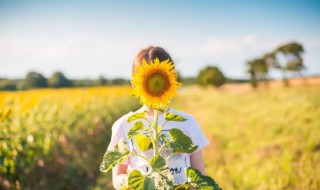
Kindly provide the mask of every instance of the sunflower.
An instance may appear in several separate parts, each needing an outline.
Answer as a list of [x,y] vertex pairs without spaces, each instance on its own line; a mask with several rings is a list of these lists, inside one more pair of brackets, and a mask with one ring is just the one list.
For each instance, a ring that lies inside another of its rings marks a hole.
[[148,64],[144,59],[141,66],[136,66],[137,72],[133,74],[132,83],[134,87],[133,94],[140,98],[141,103],[146,106],[152,108],[159,110],[165,110],[168,106],[172,98],[177,94],[177,90],[182,84],[177,81],[177,74],[174,68],[174,64],[168,60],[170,59],[160,62],[159,58],[156,58]]

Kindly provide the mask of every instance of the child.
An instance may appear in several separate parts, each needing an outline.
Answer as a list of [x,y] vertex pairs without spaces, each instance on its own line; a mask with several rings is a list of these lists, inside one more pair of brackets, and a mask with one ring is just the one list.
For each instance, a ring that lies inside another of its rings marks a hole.
[[[187,167],[195,168],[205,174],[205,169],[201,150],[209,143],[198,124],[192,116],[183,112],[179,112],[169,107],[167,111],[168,111],[182,116],[187,119],[185,122],[168,122],[163,129],[162,133],[168,136],[169,129],[177,128],[190,137],[194,144],[198,146],[197,150],[190,154],[185,153],[177,154],[169,159],[168,164],[170,171],[174,178],[174,184],[180,184],[186,182],[185,171]],[[128,117],[137,112],[142,112],[148,109],[148,119],[152,121],[153,119],[153,110],[144,106],[135,112],[131,112],[123,116],[115,122],[112,128],[112,135],[110,143],[107,150],[109,151],[113,149],[116,144],[122,139],[126,141],[129,150],[143,155],[149,159],[151,159],[153,155],[153,150],[149,150],[142,152],[138,149],[131,139],[129,140],[126,133],[129,131],[133,124],[126,121]],[[126,161],[121,164],[116,166],[112,169],[113,181],[113,185],[115,189],[120,189],[123,183],[127,182],[129,171],[136,169],[140,170],[144,175],[150,171],[150,165],[144,160],[136,156],[131,156]],[[168,59],[173,63],[172,59],[168,53],[163,49],[159,47],[149,47],[142,50],[138,53],[133,62],[132,73],[137,71],[136,67],[140,66],[143,59],[149,63],[157,57],[161,62]],[[166,147],[160,154],[165,158],[171,154],[171,150]],[[164,115],[165,114],[159,113],[159,124],[160,126],[165,122]],[[148,125],[145,120],[141,120],[147,127]]]

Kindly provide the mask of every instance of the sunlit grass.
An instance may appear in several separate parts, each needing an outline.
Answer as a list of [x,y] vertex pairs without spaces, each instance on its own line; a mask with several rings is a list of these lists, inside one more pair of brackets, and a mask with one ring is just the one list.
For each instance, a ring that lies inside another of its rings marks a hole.
[[203,89],[195,86],[182,90],[179,97],[175,100],[174,107],[193,114],[205,132],[211,143],[203,152],[204,154],[207,172],[225,189],[320,189],[320,86],[295,87],[285,88],[280,87],[268,89],[260,89],[256,91],[237,92],[236,89],[231,91],[216,90],[211,88]]

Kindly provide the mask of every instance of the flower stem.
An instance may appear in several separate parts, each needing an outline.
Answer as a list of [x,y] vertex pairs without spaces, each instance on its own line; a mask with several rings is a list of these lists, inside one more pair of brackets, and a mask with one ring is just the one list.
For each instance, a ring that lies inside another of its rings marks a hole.
[[146,161],[148,162],[146,163],[150,163],[150,161],[145,157],[139,154],[132,152],[131,155],[137,156],[145,160]]
[[158,127],[158,114],[159,116],[158,110],[154,109],[154,137],[155,143],[153,144],[155,144],[153,148],[154,148],[154,156],[157,156],[159,154],[158,149],[159,138],[158,129],[159,125]]
[[155,146],[155,141],[154,136],[149,132],[151,131],[146,130],[146,132],[149,136],[151,138],[152,146]]
[[160,147],[159,152],[160,155],[161,153],[161,152],[165,146],[165,144],[164,144]]
[[177,153],[174,152],[170,154],[166,159],[167,163],[169,159]]

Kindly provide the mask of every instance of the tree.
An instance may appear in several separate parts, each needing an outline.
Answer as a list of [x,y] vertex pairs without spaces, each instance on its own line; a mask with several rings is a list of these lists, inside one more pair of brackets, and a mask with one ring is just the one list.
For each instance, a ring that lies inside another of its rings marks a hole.
[[50,78],[49,78],[48,82],[49,86],[55,88],[68,87],[72,86],[72,81],[65,77],[65,75],[61,72],[55,72],[55,74],[54,72]]
[[39,73],[31,71],[32,72],[27,73],[27,74],[24,80],[25,84],[25,86],[27,89],[36,88],[43,88],[48,86],[47,81],[47,80],[44,76]]
[[276,50],[276,52],[279,53],[285,57],[286,61],[287,62],[281,65],[280,66],[282,72],[283,78],[283,80],[285,85],[289,85],[289,82],[286,76],[286,71],[293,72],[294,72],[300,75],[300,71],[306,68],[304,67],[302,55],[304,53],[304,49],[302,45],[296,42],[292,42],[279,46]]
[[255,88],[258,86],[257,82],[258,80],[262,80],[267,81],[268,71],[269,71],[268,66],[264,58],[258,58],[247,62],[248,70],[246,71],[250,74],[251,78],[251,83],[253,88]]
[[256,72],[254,68],[254,62],[252,61],[248,61],[247,64],[248,70],[247,68],[247,73],[251,74],[250,75],[250,82],[253,88],[257,88],[258,84],[257,81]]
[[267,53],[262,57],[262,60],[263,58],[269,68],[272,68],[281,69],[281,67],[277,58],[277,52],[275,51]]
[[96,85],[99,86],[107,85],[109,83],[108,79],[107,79],[104,77],[103,76],[99,76],[96,82]]
[[208,66],[200,71],[197,78],[197,82],[201,85],[203,86],[210,85],[215,85],[213,86],[219,87],[223,85],[226,81],[226,79],[222,72],[216,67],[212,66]]

